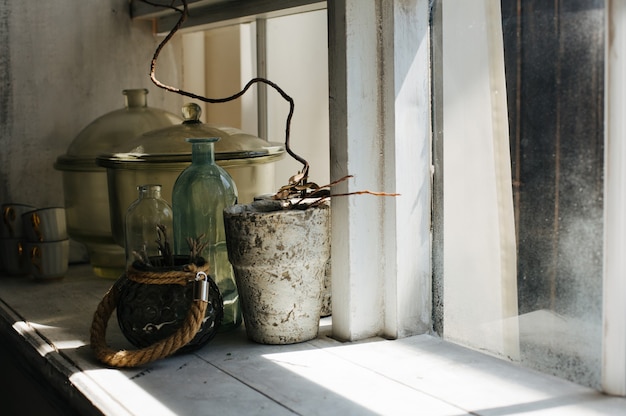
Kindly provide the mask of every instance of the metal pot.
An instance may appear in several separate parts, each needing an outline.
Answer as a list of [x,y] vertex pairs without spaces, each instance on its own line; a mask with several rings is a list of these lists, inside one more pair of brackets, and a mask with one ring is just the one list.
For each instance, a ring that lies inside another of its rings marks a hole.
[[82,130],[69,146],[67,153],[58,157],[54,165],[55,169],[62,171],[68,235],[73,239],[85,245],[88,251],[90,261],[97,276],[116,278],[124,271],[125,259],[124,250],[116,244],[112,234],[110,220],[106,170],[96,164],[96,156],[114,149],[143,133],[155,129],[180,123],[181,119],[174,114],[147,106],[147,89],[129,89],[123,91],[125,98],[125,107],[108,113],[94,120]]
[[184,139],[196,137],[217,137],[221,139],[215,143],[215,158],[217,163],[229,173],[237,185],[239,202],[251,202],[257,195],[275,192],[274,185],[274,163],[285,156],[285,149],[283,144],[264,140],[235,128],[205,124],[200,121],[201,109],[197,104],[189,103],[183,107],[184,120],[182,124],[164,128],[145,133],[111,153],[99,155],[96,160],[97,164],[107,169],[110,218],[114,239],[122,248],[124,244],[124,219],[127,208],[136,198],[137,186],[150,183],[162,185],[162,198],[171,204],[173,186],[180,173],[191,163],[191,146]]

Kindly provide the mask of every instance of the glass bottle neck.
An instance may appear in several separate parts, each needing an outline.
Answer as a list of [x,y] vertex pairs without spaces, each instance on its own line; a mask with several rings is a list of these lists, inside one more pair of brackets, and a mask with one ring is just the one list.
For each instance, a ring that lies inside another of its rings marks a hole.
[[125,108],[138,108],[147,107],[147,99],[148,89],[128,89],[123,91],[125,98]]
[[138,187],[139,193],[139,199],[152,198],[158,199],[161,198],[161,185],[142,185]]
[[203,164],[214,163],[215,159],[214,154],[214,145],[211,141],[206,143],[192,143],[192,163]]

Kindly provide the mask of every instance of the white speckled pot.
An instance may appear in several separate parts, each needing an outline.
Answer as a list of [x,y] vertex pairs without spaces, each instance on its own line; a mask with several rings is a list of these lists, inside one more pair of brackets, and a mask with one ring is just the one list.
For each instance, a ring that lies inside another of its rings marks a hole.
[[318,333],[326,267],[330,254],[330,205],[325,205],[305,210],[285,210],[264,212],[256,208],[253,204],[228,207],[224,213],[226,237],[230,262],[233,266],[248,338],[262,344],[288,344],[302,342],[315,338]]

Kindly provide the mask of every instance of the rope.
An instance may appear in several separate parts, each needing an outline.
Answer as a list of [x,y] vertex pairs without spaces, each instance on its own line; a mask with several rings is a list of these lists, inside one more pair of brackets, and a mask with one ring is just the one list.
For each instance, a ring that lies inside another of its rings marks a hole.
[[[103,363],[115,367],[137,367],[168,356],[174,353],[193,339],[199,330],[205,315],[207,303],[199,300],[194,300],[185,320],[179,329],[168,337],[148,347],[135,350],[115,350],[109,347],[106,341],[106,331],[109,320],[118,303],[120,292],[118,285],[113,285],[105,295],[99,304],[94,314],[90,334],[91,347],[94,351],[97,359]],[[131,268],[127,272],[127,277],[134,282],[152,284],[176,284],[185,285],[196,278],[196,272],[205,271],[192,264],[184,266],[183,271],[176,271],[159,273],[149,272],[144,272]]]

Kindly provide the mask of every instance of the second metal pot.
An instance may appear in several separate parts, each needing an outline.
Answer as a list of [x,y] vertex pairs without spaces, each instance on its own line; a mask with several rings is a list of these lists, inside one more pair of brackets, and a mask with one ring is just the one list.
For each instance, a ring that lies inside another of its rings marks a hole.
[[184,123],[156,130],[141,135],[115,152],[98,156],[95,163],[107,169],[107,176],[111,226],[114,239],[119,245],[124,246],[124,214],[129,205],[136,199],[137,186],[150,183],[162,185],[162,196],[170,205],[173,186],[178,176],[191,162],[191,149],[185,139],[195,137],[219,137],[220,139],[215,145],[215,161],[228,172],[236,183],[239,195],[238,200],[242,203],[251,202],[257,195],[275,192],[274,185],[274,163],[285,156],[285,149],[283,143],[269,142],[231,127],[219,126],[202,123],[199,119],[201,110],[197,104],[191,103],[183,107]]

